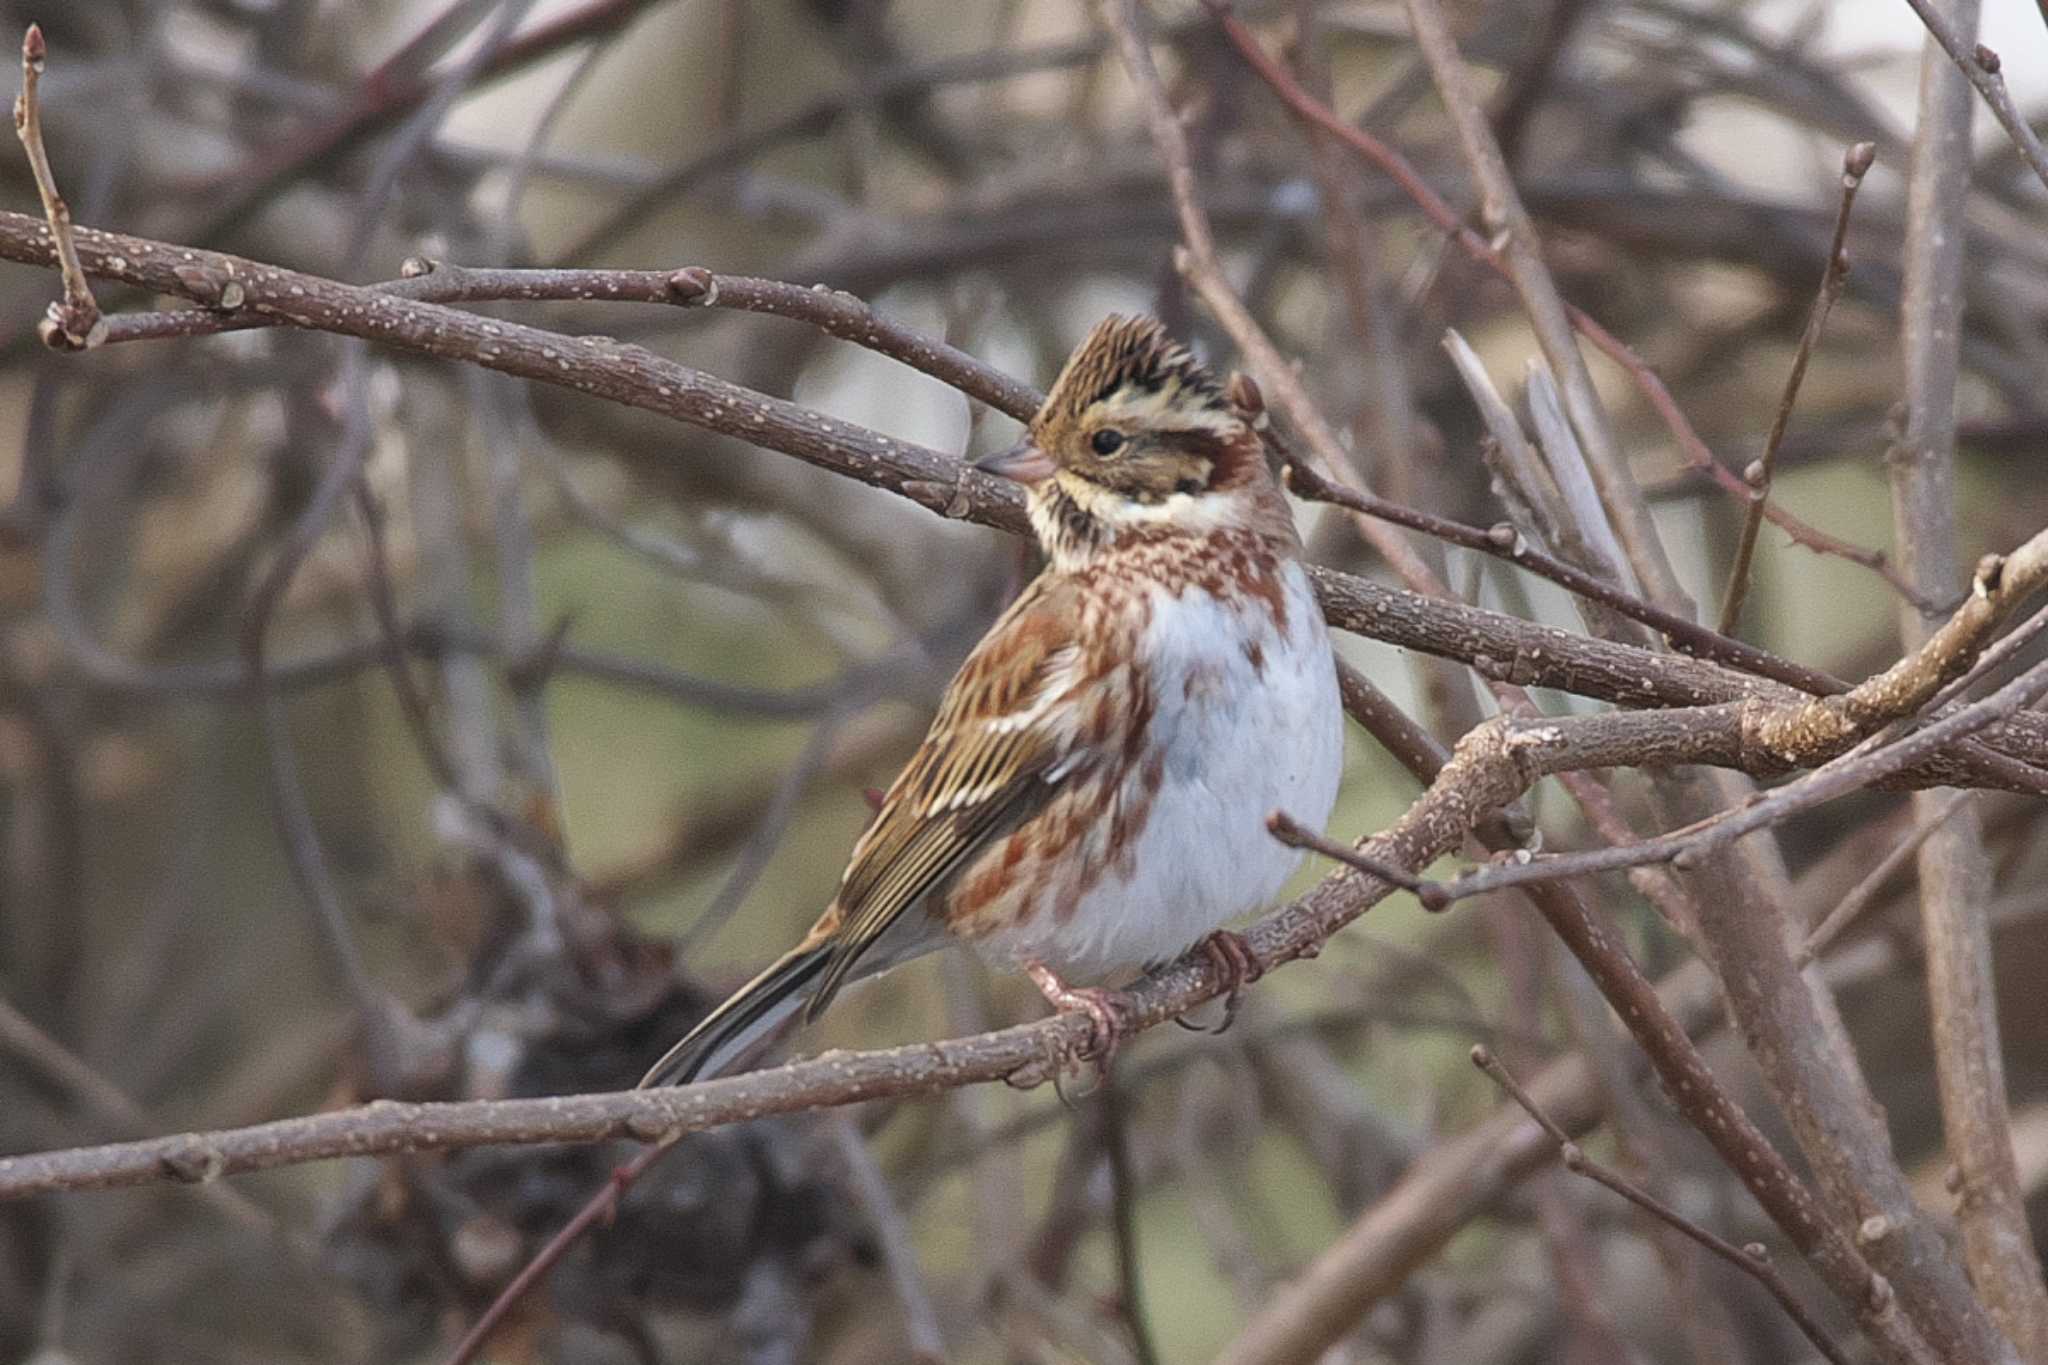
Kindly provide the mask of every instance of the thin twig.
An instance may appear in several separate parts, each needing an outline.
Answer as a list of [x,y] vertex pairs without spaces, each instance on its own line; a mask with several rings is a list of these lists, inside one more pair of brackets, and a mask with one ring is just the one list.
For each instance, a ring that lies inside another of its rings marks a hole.
[[1124,1083],[1105,1075],[1100,1099],[1102,1139],[1110,1173],[1111,1193],[1111,1233],[1116,1250],[1121,1314],[1129,1332],[1134,1356],[1139,1365],[1159,1365],[1160,1357],[1150,1329],[1143,1292],[1137,1222],[1138,1185],[1130,1145],[1130,1117]]
[[[1535,434],[1544,470],[1556,492],[1562,518],[1541,528],[1583,568],[1618,584],[1633,581],[1626,555],[1607,517],[1598,485],[1568,414],[1554,374],[1540,357],[1527,358],[1523,397]],[[1500,437],[1489,421],[1489,434]]]
[[1469,70],[1441,8],[1432,0],[1405,0],[1411,33],[1429,70],[1479,194],[1479,212],[1549,368],[1555,376],[1566,413],[1600,497],[1598,511],[1609,521],[1636,581],[1652,601],[1676,613],[1689,614],[1695,609],[1678,580],[1630,467],[1621,450],[1604,403],[1593,384],[1586,360],[1574,337],[1574,322],[1546,261],[1541,240],[1478,99]]
[[[1269,56],[1249,29],[1223,7],[1215,5],[1226,34],[1255,72],[1297,116],[1338,138],[1390,176],[1433,223],[1471,258],[1506,278],[1507,264],[1487,240],[1469,227],[1396,150],[1339,117],[1304,89],[1282,65]],[[1681,454],[1691,468],[1712,478],[1728,495],[1748,501],[1749,487],[1712,453],[1654,370],[1634,351],[1583,310],[1568,304],[1565,310],[1574,329],[1626,371],[1676,440]],[[1882,575],[1893,588],[1918,606],[1923,604],[1881,552],[1857,546],[1822,531],[1774,505],[1767,506],[1766,517],[1798,543],[1815,552],[1842,557]]]
[[444,1365],[467,1365],[490,1340],[510,1312],[548,1273],[589,1228],[614,1216],[624,1191],[671,1150],[683,1134],[679,1132],[660,1138],[615,1170],[603,1186],[557,1231],[498,1294],[445,1358]]
[[1779,1304],[1819,1352],[1836,1365],[1849,1365],[1850,1358],[1830,1337],[1793,1294],[1766,1256],[1765,1248],[1758,1242],[1740,1248],[1671,1208],[1618,1173],[1588,1157],[1571,1135],[1548,1113],[1484,1044],[1472,1047],[1470,1056],[1475,1065],[1501,1086],[1556,1143],[1563,1166],[1606,1187],[1758,1281]]
[[912,1359],[918,1365],[940,1365],[949,1358],[936,1310],[924,1282],[910,1228],[901,1205],[854,1122],[842,1113],[826,1125],[827,1133],[850,1180],[855,1195],[875,1234],[890,1285],[903,1312],[905,1332]]
[[77,351],[93,349],[106,339],[106,326],[78,256],[70,210],[57,187],[42,135],[39,82],[47,60],[47,44],[39,25],[31,23],[22,43],[22,88],[14,104],[14,123],[32,170],[59,265],[63,293],[60,301],[53,301],[38,328],[39,339],[54,349]]
[[[1300,1365],[1323,1360],[1330,1347],[1354,1331],[1373,1306],[1413,1285],[1413,1276],[1455,1235],[1553,1157],[1554,1146],[1516,1107],[1506,1103],[1469,1130],[1426,1144],[1400,1176],[1295,1277],[1272,1288],[1239,1335],[1216,1356],[1216,1365]],[[1597,1086],[1584,1060],[1575,1056],[1548,1063],[1528,1084],[1569,1131],[1589,1131],[1601,1118]],[[1656,991],[1666,1010],[1696,1034],[1720,1008],[1705,964],[1695,962],[1667,976]]]
[[[448,797],[459,803],[466,815],[493,838],[558,872],[565,871],[562,848],[542,830],[502,810],[464,784],[455,760],[436,728],[429,696],[410,668],[392,575],[382,508],[366,484],[358,480],[355,501],[366,531],[365,562],[368,601],[385,643],[384,662],[392,690],[415,747],[436,783]],[[521,672],[524,661],[520,655],[508,654],[510,671]]]
[[[373,1081],[384,1093],[402,1092],[399,1075],[388,1068],[398,1060],[386,1023],[388,1013],[398,1007],[374,982],[357,944],[347,911],[321,851],[308,800],[298,776],[283,700],[273,685],[267,659],[269,631],[289,585],[359,479],[373,444],[366,401],[348,403],[348,425],[313,493],[290,526],[277,557],[251,593],[243,612],[240,643],[247,685],[259,719],[273,814],[293,879],[312,916],[316,932],[364,1030]],[[355,388],[361,362],[350,356],[344,388]]]
[[1276,840],[1287,847],[1311,851],[1416,895],[1427,909],[1441,909],[1450,902],[1436,892],[1439,884],[1425,880],[1381,860],[1369,857],[1352,847],[1318,834],[1302,825],[1284,811],[1274,811],[1267,818],[1267,829]]
[[[1892,1306],[1892,1292],[1776,1149],[1725,1089],[1609,926],[1574,888],[1548,882],[1530,889],[1531,900],[1627,1024],[1657,1068],[1667,1092],[1858,1318],[1888,1359],[1925,1363],[1936,1358]],[[1361,1306],[1388,1291],[1390,1262],[1407,1243],[1406,1230],[1395,1231],[1370,1214],[1347,1232],[1297,1283],[1286,1286],[1219,1357],[1219,1365],[1300,1365],[1317,1359],[1354,1324]],[[1564,735],[1549,721],[1518,722],[1503,715],[1468,735],[1430,789],[1455,788],[1468,800],[1498,811],[1552,766],[1598,765],[1600,744]],[[1480,840],[1496,850],[1512,847],[1500,820],[1489,816],[1476,824]],[[1588,718],[1593,726],[1638,717]],[[1682,742],[1692,729],[1681,725],[1672,734]]]
[[1782,658],[1707,628],[1691,619],[1663,609],[1543,551],[1507,522],[1485,529],[1465,525],[1332,482],[1301,461],[1292,459],[1284,472],[1289,489],[1307,500],[1328,502],[1428,534],[1440,540],[1504,560],[1659,631],[1679,651],[1713,660],[1818,696],[1846,690],[1846,683],[1825,673]]
[[2048,153],[2015,103],[2002,75],[2002,60],[1997,52],[1980,43],[1965,47],[1966,39],[1930,0],[1906,0],[1934,40],[1968,79],[2007,133],[2023,159],[2043,183],[2048,187]]
[[1831,310],[1847,278],[1849,263],[1844,244],[1855,196],[1876,155],[1875,143],[1864,142],[1853,145],[1844,156],[1839,203],[1821,283],[1800,339],[1761,456],[1744,474],[1752,492],[1720,615],[1719,628],[1721,635],[1735,635],[1750,581],[1752,562],[1774,477],[1776,461],[1807,368]]
[[[6,996],[0,996],[0,1050],[45,1078],[117,1132],[148,1134],[161,1124],[143,1106],[17,1008]],[[310,1246],[284,1229],[274,1215],[236,1187],[210,1185],[204,1192],[210,1202],[245,1228],[277,1239],[310,1266],[319,1259]]]
[[801,801],[814,779],[826,768],[846,714],[837,708],[828,711],[812,728],[801,752],[774,784],[773,793],[733,863],[732,869],[707,906],[674,940],[673,949],[678,961],[691,961],[702,944],[718,932],[744,902],[761,877],[769,869]]
[[[213,212],[189,235],[196,241],[220,237],[229,225],[249,220],[276,195],[301,178],[334,163],[362,141],[410,116],[436,94],[440,81],[431,69],[451,39],[447,25],[432,21],[358,81],[353,96],[330,117],[277,141],[265,143],[234,165],[187,175],[165,187],[169,195],[206,204]],[[659,0],[588,0],[583,5],[554,15],[499,46],[477,76],[479,84],[513,75],[576,45],[615,37]]]
[[587,260],[620,242],[628,233],[646,224],[662,208],[718,175],[743,167],[768,151],[802,136],[827,133],[848,115],[893,97],[952,85],[995,81],[1023,73],[1084,65],[1099,57],[1103,44],[1097,36],[1087,35],[1042,46],[967,53],[913,65],[897,65],[869,73],[852,89],[818,98],[757,127],[730,129],[681,164],[662,172],[658,179],[580,234],[556,255],[556,263]]
[[[1138,0],[1109,0],[1103,5],[1126,68],[1140,91],[1155,145],[1163,157],[1186,244],[1175,263],[1238,344],[1261,383],[1271,388],[1310,446],[1333,470],[1342,466],[1341,449],[1298,382],[1224,277],[1190,162],[1185,134],[1174,114],[1144,36]],[[1913,1326],[1884,1311],[1889,1300],[1876,1292],[1881,1282],[1828,1224],[1809,1218],[1797,1220],[1802,1250],[1810,1249],[1846,1301],[1856,1305],[1890,1359],[1928,1360],[1929,1351]],[[1604,419],[1571,339],[1557,336],[1560,305],[1539,259],[1534,259],[1532,234],[1524,231],[1518,249],[1525,260],[1514,276],[1556,363],[1572,377],[1574,418],[1585,434],[1605,435]],[[1463,82],[1462,66],[1437,13],[1422,0],[1408,0],[1416,29],[1431,28],[1424,45],[1447,86]],[[1683,602],[1651,530],[1640,526],[1631,538],[1635,570],[1673,607]],[[1411,549],[1397,540],[1387,549],[1395,567],[1409,583],[1433,592],[1442,590],[1427,566],[1418,564]],[[1496,171],[1488,191],[1489,208],[1497,213],[1520,212],[1513,188],[1498,165],[1497,149],[1486,169]],[[1622,509],[1643,511],[1625,472],[1609,460],[1601,483]],[[1980,1324],[1964,1311],[1943,1317],[1944,1339],[1974,1340]],[[1492,147],[1490,133],[1470,134],[1470,112],[1447,90],[1446,97],[1470,142]],[[1900,1242],[1920,1243],[1924,1227],[1903,1228]],[[1773,1187],[1766,1178],[1751,1186],[1764,1198]],[[1795,1208],[1780,1209],[1789,1220],[1798,1218]],[[1487,161],[1475,145],[1475,160]],[[2017,710],[2017,699],[2001,699]]]
[[[1047,1058],[1068,1055],[1084,1044],[1092,1025],[1070,1012],[972,1038],[861,1054],[837,1054],[687,1086],[599,1095],[423,1104],[382,1101],[368,1106],[243,1129],[0,1159],[0,1201],[55,1189],[98,1188],[170,1180],[203,1180],[234,1172],[329,1158],[500,1143],[587,1141],[625,1136],[648,1142],[745,1119],[891,1096],[928,1094],[1001,1078],[1021,1085],[1046,1080]],[[1251,925],[1243,937],[1263,971],[1318,953],[1328,937],[1384,899],[1392,887],[1346,871]],[[1414,871],[1457,847],[1490,801],[1446,778],[1427,791],[1387,830],[1361,845],[1367,857]],[[1134,1028],[1150,1028],[1215,996],[1225,984],[1211,956],[1198,948],[1128,989],[1128,1018]]]
[[2035,667],[1983,701],[1961,708],[1889,745],[1863,744],[1741,809],[1695,828],[1621,847],[1536,858],[1526,862],[1492,865],[1437,885],[1437,897],[1457,900],[1522,885],[1658,863],[1686,867],[1747,834],[1781,823],[1797,813],[1871,785],[1878,778],[1911,764],[1926,752],[1971,732],[2048,694],[2048,663]]
[[[715,272],[699,265],[667,270],[469,267],[414,255],[401,264],[400,277],[371,287],[394,297],[432,303],[537,302],[637,303],[698,308],[722,308],[794,319],[906,363],[1019,420],[1029,420],[1042,398],[1037,391],[962,351],[897,322],[846,291]],[[124,314],[108,319],[104,340],[111,343],[195,337],[286,324],[289,320],[222,304],[216,307]]]
[[1920,821],[1908,836],[1891,847],[1878,862],[1807,931],[1794,962],[1802,968],[1808,965],[1833,942],[1863,911],[1890,878],[1916,854],[1927,838],[1974,797],[1971,792],[1952,793],[1930,818]]
[[[217,253],[90,229],[78,230],[80,256],[91,275],[279,318],[300,328],[362,337],[418,354],[457,360],[588,393],[744,439],[902,494],[935,511],[1014,531],[1024,528],[1023,507],[1015,485],[970,469],[954,457],[817,413],[605,338],[569,336]],[[1711,665],[1597,641],[1444,600],[1429,600],[1325,569],[1310,571],[1331,623],[1398,645],[1460,659],[1483,672],[1634,705],[1693,705],[1756,693],[1735,675]],[[2007,718],[1989,737],[2009,753],[1966,753],[1913,780],[2040,791],[2044,778],[2015,758],[2048,762],[2048,720],[2025,714]],[[77,628],[76,610],[53,613],[96,682],[125,689],[233,691],[245,677],[238,665],[161,665],[144,671],[110,654]],[[38,219],[0,211],[0,258],[49,265],[55,258]],[[277,669],[276,686],[296,686],[375,662],[383,646],[373,645]],[[636,685],[671,685],[665,669],[581,652],[578,666]],[[52,533],[46,595],[69,593],[70,531],[78,520],[68,515]],[[756,694],[690,682],[680,692],[693,695],[700,689]]]

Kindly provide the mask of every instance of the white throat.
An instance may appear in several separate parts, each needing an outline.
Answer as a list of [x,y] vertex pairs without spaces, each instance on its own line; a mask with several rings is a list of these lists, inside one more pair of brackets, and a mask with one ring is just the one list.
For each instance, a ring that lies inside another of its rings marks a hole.
[[1244,489],[1171,494],[1157,501],[1141,502],[1118,495],[1062,470],[1032,491],[1027,511],[1039,541],[1055,568],[1064,573],[1084,568],[1131,533],[1170,531],[1199,536],[1255,524],[1255,495]]

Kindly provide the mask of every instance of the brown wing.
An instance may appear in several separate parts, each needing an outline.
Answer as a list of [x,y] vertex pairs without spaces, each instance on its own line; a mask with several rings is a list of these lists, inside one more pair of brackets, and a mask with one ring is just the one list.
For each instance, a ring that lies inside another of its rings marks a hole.
[[1072,586],[1043,575],[1031,584],[971,653],[949,686],[925,742],[888,791],[875,821],[856,845],[835,904],[840,917],[832,953],[806,1008],[808,1019],[823,1010],[857,959],[906,911],[970,856],[1035,810],[1084,764],[1069,761],[1074,729],[1032,715],[1061,682],[1077,651],[1078,610]]

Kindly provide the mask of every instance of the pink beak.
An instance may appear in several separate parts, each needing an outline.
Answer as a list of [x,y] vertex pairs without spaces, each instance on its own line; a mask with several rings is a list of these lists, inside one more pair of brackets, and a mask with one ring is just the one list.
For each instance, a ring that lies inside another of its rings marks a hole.
[[1054,461],[1026,437],[1014,446],[975,462],[974,468],[1026,484],[1035,483],[1052,475],[1057,467]]

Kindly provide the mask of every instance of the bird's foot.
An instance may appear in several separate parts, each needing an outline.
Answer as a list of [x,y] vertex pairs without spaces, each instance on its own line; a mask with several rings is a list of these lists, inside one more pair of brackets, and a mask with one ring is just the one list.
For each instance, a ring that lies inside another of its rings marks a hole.
[[1106,1075],[1115,1054],[1131,1030],[1129,998],[1124,992],[1100,987],[1070,987],[1049,967],[1035,963],[1026,965],[1026,973],[1057,1011],[1084,1013],[1091,1022],[1091,1039],[1072,1056],[1074,1061],[1093,1061],[1099,1074]]
[[1263,967],[1242,935],[1230,930],[1216,930],[1198,945],[1214,968],[1222,985],[1223,1013],[1221,1020],[1211,1029],[1188,1022],[1185,1017],[1177,1017],[1176,1022],[1192,1031],[1220,1034],[1228,1030],[1236,1017],[1243,988],[1259,979],[1264,973]]

